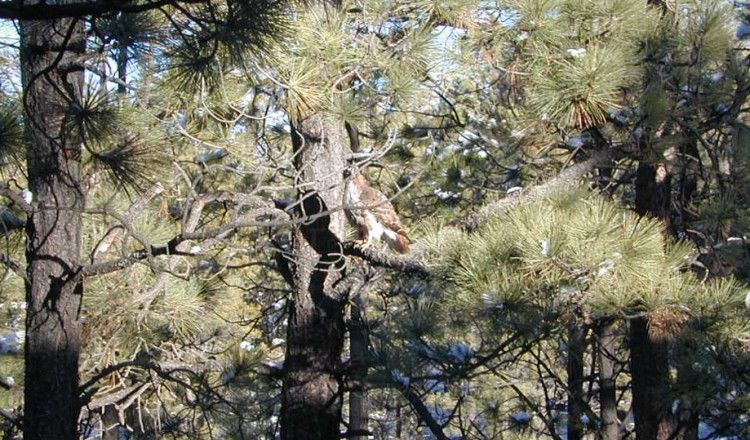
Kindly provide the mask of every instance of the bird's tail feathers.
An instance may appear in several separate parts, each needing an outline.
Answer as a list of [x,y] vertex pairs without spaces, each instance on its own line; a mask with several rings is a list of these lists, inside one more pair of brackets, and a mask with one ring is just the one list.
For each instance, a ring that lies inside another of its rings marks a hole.
[[401,234],[385,234],[385,240],[391,249],[399,253],[404,254],[408,252],[410,247],[409,242],[406,236]]

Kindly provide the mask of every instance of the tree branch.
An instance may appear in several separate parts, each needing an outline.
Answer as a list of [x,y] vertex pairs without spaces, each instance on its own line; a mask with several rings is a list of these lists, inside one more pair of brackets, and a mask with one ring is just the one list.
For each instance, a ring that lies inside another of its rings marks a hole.
[[519,195],[510,196],[484,206],[479,212],[469,215],[454,224],[468,231],[473,231],[479,229],[490,215],[504,212],[523,202],[528,202],[545,197],[562,187],[574,185],[585,175],[608,163],[618,155],[612,150],[597,151],[589,160],[574,165],[562,171],[559,175],[545,183],[528,188]]
[[447,436],[440,425],[432,415],[427,407],[412,387],[408,386],[402,386],[398,388],[410,404],[419,419],[420,420],[425,423],[435,437],[440,440],[448,440]]
[[134,13],[143,12],[181,3],[188,4],[195,4],[208,3],[210,0],[155,0],[142,3],[134,3],[130,0],[104,0],[100,1],[91,1],[80,3],[69,3],[51,4],[44,2],[32,4],[25,4],[15,1],[0,1],[0,19],[38,20],[85,17],[93,17],[115,12]]
[[0,195],[7,197],[22,210],[27,214],[31,214],[33,211],[32,205],[26,202],[22,195],[15,192],[5,183],[0,182]]
[[[106,234],[101,238],[91,253],[90,260],[93,263],[100,262],[115,241],[123,235],[126,229],[122,224],[117,224],[108,230]],[[122,217],[124,222],[130,223],[136,218],[138,214],[142,213],[145,205],[164,190],[163,186],[159,182],[147,190],[138,200],[134,201]]]
[[[123,257],[117,259],[83,265],[79,272],[79,277],[85,277],[110,273],[126,268],[140,261],[163,255],[196,256],[196,254],[184,250],[183,243],[190,240],[203,240],[217,238],[235,229],[250,227],[269,227],[282,224],[291,224],[295,222],[290,220],[286,212],[273,206],[273,203],[260,197],[242,193],[226,192],[216,192],[197,196],[187,223],[185,227],[185,232],[174,237],[162,246],[154,246],[144,242],[140,239],[144,247]],[[203,208],[210,202],[233,202],[239,207],[250,207],[255,209],[241,215],[235,220],[213,229],[199,232],[193,232],[197,225]],[[127,219],[122,215],[106,210],[98,210],[118,219],[123,227],[128,227]],[[276,221],[270,220],[253,220],[259,217],[267,217],[280,219]]]
[[384,267],[401,271],[408,274],[423,276],[429,275],[429,269],[426,264],[420,257],[421,253],[418,252],[418,248],[414,246],[409,254],[403,255],[396,255],[392,253],[376,249],[374,246],[363,247],[355,242],[348,241],[341,243],[345,255],[359,257],[375,266]]

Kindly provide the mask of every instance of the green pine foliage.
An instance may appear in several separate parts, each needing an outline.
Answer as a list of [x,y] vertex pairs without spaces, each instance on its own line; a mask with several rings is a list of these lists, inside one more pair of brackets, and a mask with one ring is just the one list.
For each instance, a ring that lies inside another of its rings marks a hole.
[[741,290],[736,285],[732,290],[725,286],[708,299],[705,292],[712,291],[687,270],[696,257],[688,243],[668,243],[661,223],[651,218],[640,218],[626,209],[600,197],[584,197],[577,191],[527,203],[493,219],[478,233],[469,235],[456,231],[449,233],[442,227],[428,243],[440,257],[451,279],[462,293],[461,299],[489,310],[518,310],[523,305],[537,305],[543,307],[574,307],[590,317],[602,318],[611,317],[619,318],[669,309],[698,318],[704,313],[707,303],[722,297],[720,310],[736,310],[743,299]]
[[[201,197],[218,194],[261,198],[270,206],[296,195],[290,125],[321,112],[359,129],[360,161],[371,181],[392,196],[410,230],[415,256],[426,247],[431,277],[421,278],[376,271],[366,286],[369,298],[371,428],[378,438],[414,437],[424,424],[408,402],[412,391],[449,435],[470,438],[549,438],[565,419],[567,331],[577,324],[587,329],[584,361],[595,372],[593,328],[604,322],[614,323],[620,408],[627,411],[629,374],[624,338],[630,318],[649,317],[651,337],[668,342],[679,371],[679,395],[704,406],[702,417],[716,427],[735,425],[746,409],[749,326],[745,301],[749,126],[739,96],[750,85],[745,52],[735,50],[729,6],[721,2],[681,1],[677,10],[646,7],[642,0],[516,0],[502,4],[462,1],[345,1],[340,8],[259,0],[188,6],[136,14],[110,14],[90,20],[90,84],[81,102],[71,103],[66,126],[81,140],[87,198],[83,255],[88,259],[107,233],[122,229],[103,261],[148,256],[120,271],[87,278],[83,306],[85,354],[81,361],[81,377],[90,408],[111,397],[121,406],[127,425],[140,436],[187,438],[272,438],[278,433],[279,364],[283,361],[288,286],[280,274],[290,266],[289,218],[273,216],[262,206]],[[620,153],[600,196],[583,187],[568,188],[490,216],[479,230],[469,232],[454,225],[464,214],[550,178],[554,172],[605,149]],[[681,180],[700,162],[695,193],[667,223],[631,212],[636,163],[647,160],[661,164],[675,176],[673,194],[686,192]],[[19,192],[25,184],[17,95],[0,96],[0,177]],[[0,326],[5,336],[22,328],[23,280],[7,266],[0,284]],[[20,410],[22,366],[18,355],[0,359],[0,380],[9,375],[20,385],[0,395],[3,408]],[[147,255],[185,232],[217,231],[236,219],[248,222],[204,239],[188,240],[165,255]],[[24,244],[19,231],[4,231],[1,254],[22,261]],[[158,182],[164,188],[129,219],[122,215]],[[596,422],[596,388],[591,381],[590,416]],[[682,147],[688,140],[699,148],[696,156]],[[2,213],[22,214],[8,201]],[[194,223],[189,220],[196,206],[204,210]]]
[[[423,333],[419,340],[429,341],[429,355],[422,347],[421,358],[434,362],[422,369],[433,368],[440,352],[440,341],[455,333],[467,335],[457,341],[476,348],[476,360],[456,364],[472,378],[467,386],[492,388],[495,377],[482,370],[481,358],[502,362],[493,356],[493,350],[507,350],[505,387],[517,385],[515,391],[479,398],[479,402],[503,401],[505,418],[498,417],[496,429],[509,429],[508,413],[534,410],[535,405],[544,406],[555,400],[550,394],[538,392],[538,381],[550,380],[552,388],[565,387],[563,372],[550,376],[537,374],[526,365],[547,366],[554,370],[564,368],[565,355],[554,341],[567,339],[564,333],[567,326],[576,323],[592,327],[604,322],[621,322],[625,327],[630,318],[646,316],[650,318],[650,336],[655,340],[667,340],[688,354],[680,360],[695,377],[686,384],[700,379],[703,386],[684,391],[693,399],[710,399],[727,385],[701,375],[718,373],[719,367],[696,370],[689,365],[716,365],[731,357],[742,365],[746,356],[747,315],[744,303],[747,288],[736,278],[701,280],[691,271],[697,256],[690,243],[667,240],[662,223],[652,218],[640,218],[623,206],[579,188],[562,190],[541,199],[528,201],[490,218],[480,230],[470,233],[438,222],[428,227],[420,238],[439,264],[435,272],[443,280],[440,313],[457,330]],[[535,428],[547,432],[553,428],[543,420],[560,412],[549,408],[538,412]],[[735,415],[742,411],[740,402],[731,405],[724,401],[707,403],[706,407],[718,405]],[[534,354],[537,349],[551,356],[546,361]],[[723,347],[714,352],[687,347]],[[471,401],[477,397],[460,394],[453,397]],[[481,411],[467,402],[465,411]]]

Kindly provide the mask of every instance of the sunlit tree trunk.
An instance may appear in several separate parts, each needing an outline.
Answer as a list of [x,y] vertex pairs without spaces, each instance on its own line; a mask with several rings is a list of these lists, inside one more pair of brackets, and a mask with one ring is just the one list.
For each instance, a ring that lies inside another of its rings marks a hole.
[[308,219],[295,228],[293,235],[293,293],[291,298],[282,394],[281,439],[335,439],[339,437],[342,407],[341,357],[346,333],[344,316],[348,293],[336,287],[342,279],[345,263],[340,242],[345,236],[346,217],[340,208],[343,200],[343,175],[348,149],[343,125],[319,115],[306,118],[293,131],[299,207],[300,215]]
[[29,185],[36,207],[27,224],[27,270],[26,297],[28,305],[26,322],[24,436],[26,440],[76,439],[79,411],[78,366],[80,350],[80,311],[83,287],[78,277],[81,248],[81,217],[85,199],[81,186],[81,145],[65,120],[73,103],[78,102],[84,79],[83,71],[76,63],[85,50],[85,36],[81,20],[61,19],[55,20],[21,22],[21,59],[24,96],[24,115]]

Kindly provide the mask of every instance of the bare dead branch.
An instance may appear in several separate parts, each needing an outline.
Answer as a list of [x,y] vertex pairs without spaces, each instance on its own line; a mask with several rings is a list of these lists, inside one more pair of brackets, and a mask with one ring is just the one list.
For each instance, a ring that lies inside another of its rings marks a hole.
[[8,198],[22,210],[28,214],[33,213],[33,206],[25,201],[22,195],[10,189],[6,183],[0,181],[0,195],[4,196]]
[[[109,229],[95,247],[91,254],[90,261],[93,263],[100,262],[115,241],[123,235],[126,229],[122,224],[118,224]],[[159,182],[147,190],[139,199],[132,203],[122,217],[128,223],[132,222],[143,209],[147,203],[159,194],[165,189]]]
[[6,419],[12,423],[17,429],[22,430],[22,426],[21,419],[22,418],[16,417],[8,411],[2,408],[0,408],[0,416]]
[[421,257],[421,254],[416,246],[409,254],[403,255],[397,255],[390,252],[377,249],[373,246],[364,247],[355,242],[348,241],[341,244],[345,255],[359,257],[375,266],[383,267],[401,271],[405,273],[423,276],[429,275],[429,269],[424,261]]
[[137,383],[130,386],[85,403],[85,406],[89,412],[94,411],[109,405],[118,404],[129,399],[132,396],[142,394],[151,384],[147,382],[140,383]]
[[487,205],[475,213],[457,221],[456,225],[468,231],[474,231],[481,227],[490,215],[507,211],[511,208],[525,202],[530,202],[548,196],[559,188],[574,185],[585,175],[606,164],[616,158],[616,154],[612,149],[595,152],[592,157],[585,161],[574,165],[564,170],[557,176],[542,184],[528,188],[519,195],[510,196]]

